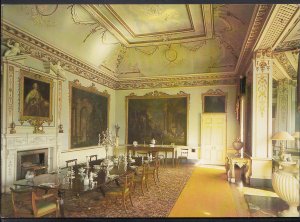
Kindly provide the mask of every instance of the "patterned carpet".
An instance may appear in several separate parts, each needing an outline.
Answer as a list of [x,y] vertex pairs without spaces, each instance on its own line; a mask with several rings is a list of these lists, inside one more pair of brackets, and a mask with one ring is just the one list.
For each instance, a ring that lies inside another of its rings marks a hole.
[[[149,181],[149,192],[145,191],[145,196],[143,196],[140,188],[137,184],[135,192],[132,197],[134,206],[132,207],[129,200],[127,203],[128,209],[126,213],[119,199],[116,203],[111,203],[107,204],[106,200],[102,196],[100,192],[96,191],[89,192],[79,197],[71,195],[66,195],[65,200],[65,216],[68,217],[167,217],[179,196],[182,190],[192,173],[194,166],[187,164],[178,168],[166,167],[160,167],[160,181],[159,186],[156,186],[152,178]],[[1,200],[1,217],[13,217],[13,213],[9,194],[3,194]],[[49,217],[55,216],[50,215]]]

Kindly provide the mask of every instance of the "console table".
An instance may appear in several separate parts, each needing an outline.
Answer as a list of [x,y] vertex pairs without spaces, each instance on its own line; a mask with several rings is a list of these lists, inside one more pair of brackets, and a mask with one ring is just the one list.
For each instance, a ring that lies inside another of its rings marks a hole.
[[251,161],[250,158],[246,157],[242,158],[238,156],[231,155],[227,155],[225,161],[225,166],[226,170],[227,178],[229,182],[235,183],[235,173],[234,166],[236,165],[240,168],[242,168],[244,166],[246,167],[245,170],[246,183],[249,184],[250,182],[251,165]]
[[172,163],[174,167],[174,164],[176,156],[176,147],[155,146],[154,147],[146,146],[135,146],[137,147],[131,146],[127,146],[127,155],[131,150],[134,156],[135,154],[135,152],[138,151],[143,151],[152,152],[150,151],[159,152],[165,152],[165,160],[166,162],[167,154],[168,152],[172,153]]

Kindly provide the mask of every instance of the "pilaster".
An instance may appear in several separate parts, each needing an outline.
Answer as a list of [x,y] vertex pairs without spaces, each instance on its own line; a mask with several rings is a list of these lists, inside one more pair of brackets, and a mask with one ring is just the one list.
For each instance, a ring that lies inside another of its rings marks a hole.
[[272,143],[271,139],[272,133],[272,76],[273,68],[272,51],[269,49],[260,49],[256,51],[253,61],[253,83],[252,87],[253,95],[252,100],[253,104],[252,111],[252,118],[253,122],[252,131],[252,174],[251,178],[260,179],[271,179],[272,167]]

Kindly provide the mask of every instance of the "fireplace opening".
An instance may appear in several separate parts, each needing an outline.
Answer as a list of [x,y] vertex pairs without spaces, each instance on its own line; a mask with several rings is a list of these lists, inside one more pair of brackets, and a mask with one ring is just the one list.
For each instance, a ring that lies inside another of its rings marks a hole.
[[47,172],[48,164],[48,150],[46,147],[45,149],[41,149],[24,151],[19,151],[17,154],[17,180],[22,179],[24,179],[26,174],[28,171],[32,172],[36,175],[40,174],[45,173]]

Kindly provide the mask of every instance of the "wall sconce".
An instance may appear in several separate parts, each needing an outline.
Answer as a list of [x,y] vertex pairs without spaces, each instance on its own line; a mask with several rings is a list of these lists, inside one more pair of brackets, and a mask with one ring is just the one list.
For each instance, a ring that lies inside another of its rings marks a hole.
[[287,132],[286,132],[280,131],[282,132],[278,132],[273,135],[271,139],[273,140],[277,140],[280,141],[280,147],[279,156],[280,160],[282,160],[283,162],[284,158],[285,150],[284,141],[290,140],[294,140],[294,138]]

